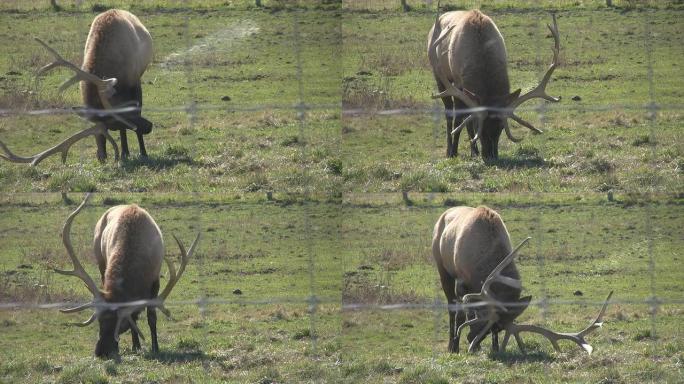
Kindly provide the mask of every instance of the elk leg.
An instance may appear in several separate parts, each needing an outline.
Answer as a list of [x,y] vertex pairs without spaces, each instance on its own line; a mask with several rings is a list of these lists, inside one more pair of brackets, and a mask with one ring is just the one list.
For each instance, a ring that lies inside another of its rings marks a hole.
[[[147,306],[147,316],[149,328],[150,328],[152,344],[152,353],[159,353],[159,348],[158,344],[156,324],[157,320],[156,310],[154,306]],[[159,289],[159,280],[157,280],[153,283],[151,292],[153,298],[157,298]]]
[[[138,332],[136,330],[136,326],[135,328],[132,324],[130,327],[132,338],[133,347],[133,351],[139,351],[141,348],[139,336]],[[135,314],[131,317],[133,322],[137,321],[137,314]]]
[[[474,124],[477,124],[477,121],[470,121],[466,126],[470,140],[471,157],[478,157],[479,155],[478,147],[477,146],[477,142],[472,142],[472,140],[475,136],[475,129]],[[482,138],[479,139],[482,140]]]
[[495,352],[499,352],[499,351],[498,332],[492,331],[491,330],[492,344],[492,352],[497,353]]
[[[447,145],[447,156],[448,158],[456,156],[457,152],[457,146],[458,142],[456,139],[456,145],[454,145],[454,141],[451,132],[453,130],[455,114],[454,113],[454,98],[449,96],[450,97],[443,97],[442,100],[444,104],[445,110],[445,114],[447,126],[446,125]],[[447,89],[438,81],[437,84],[439,92],[442,92]]]
[[140,152],[140,156],[144,158],[147,158],[148,156],[146,151],[142,132],[137,131],[136,133],[139,145]]
[[[440,268],[438,268],[440,276],[441,284],[449,305],[456,304],[458,303],[455,289],[456,287],[456,280],[445,271]],[[458,340],[455,336],[455,331],[454,322],[458,311],[448,308],[449,316],[449,340],[448,351],[458,353],[459,348],[458,344]]]
[[[151,123],[140,116],[137,120],[138,120],[139,124],[136,124],[138,128],[136,132],[137,137],[139,146],[140,156],[147,159],[147,154],[146,149],[144,143],[143,134],[148,134],[151,130]],[[140,82],[133,88],[134,100],[138,101],[138,106],[141,112],[143,104],[143,99],[142,88]]]
[[126,132],[126,128],[121,127],[120,130],[121,147],[122,147],[121,151],[122,159],[127,159],[129,156],[129,150],[127,140]]
[[100,162],[104,162],[105,161],[107,157],[106,148],[106,139],[104,135],[95,135],[97,150],[97,157]]

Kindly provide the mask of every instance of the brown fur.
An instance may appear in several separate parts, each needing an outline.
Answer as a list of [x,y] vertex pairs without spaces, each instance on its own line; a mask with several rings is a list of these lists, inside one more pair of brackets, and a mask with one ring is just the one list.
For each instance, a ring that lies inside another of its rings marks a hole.
[[[492,20],[478,10],[446,12],[438,17],[428,35],[428,57],[440,93],[453,85],[468,95],[473,94],[473,103],[480,106],[499,108],[506,107],[510,101],[510,85],[507,69],[507,53],[503,37]],[[457,116],[452,111],[466,108],[467,104],[457,97],[447,96],[441,98],[445,107],[447,125],[447,157],[457,156],[460,132],[452,136],[452,129],[459,125],[467,114],[461,113]],[[486,159],[496,159],[498,155],[498,143],[500,134],[504,127],[505,120],[490,113],[483,123],[483,128],[480,132],[479,139],[482,146],[482,156]],[[477,129],[475,122],[471,122],[466,129],[472,139]],[[443,31],[448,31],[438,45],[439,56],[433,46]],[[479,153],[476,142],[471,144],[471,155],[476,157]]]
[[474,93],[480,98],[480,102],[485,105],[499,105],[510,92],[510,84],[507,71],[507,55],[503,38],[493,21],[487,16],[477,10],[465,12],[461,11],[445,13],[439,17],[429,35],[428,44],[438,37],[434,35],[434,29],[443,30],[451,25],[456,25],[449,36],[441,42],[442,52],[449,51],[447,57],[440,60],[430,60],[434,71],[441,71],[459,88],[465,88]]
[[114,207],[108,210],[98,222],[95,228],[94,251],[102,275],[105,300],[109,302],[121,302],[152,298],[152,286],[159,278],[163,256],[163,242],[160,230],[150,215],[143,209],[135,205],[125,205]]
[[[101,78],[117,78],[117,88],[128,88],[140,85],[140,79],[152,57],[152,42],[148,31],[136,16],[126,11],[113,9],[100,14],[93,20],[85,47],[82,69],[96,75]],[[81,82],[81,89],[84,105],[95,108],[102,108],[97,89],[92,83]]]
[[[448,210],[441,215],[434,227],[432,247],[433,255],[447,301],[452,304],[460,302],[463,295],[470,293],[479,293],[485,280],[491,272],[512,250],[509,234],[499,214],[488,207],[480,206],[476,208],[466,207],[455,207]],[[520,290],[496,283],[490,288],[500,302],[515,302],[520,298]],[[457,340],[454,345],[454,311],[450,311],[450,351],[458,351]],[[521,279],[514,263],[512,263],[503,269],[501,274],[516,279]],[[456,327],[465,320],[465,314],[459,313]]]

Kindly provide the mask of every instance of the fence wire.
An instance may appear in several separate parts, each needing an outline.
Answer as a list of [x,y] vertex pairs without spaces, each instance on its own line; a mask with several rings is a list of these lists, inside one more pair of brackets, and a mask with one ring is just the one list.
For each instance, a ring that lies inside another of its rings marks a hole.
[[[432,312],[434,329],[432,347],[434,364],[445,349],[440,340],[444,339],[443,317],[449,307],[436,280],[432,280],[435,296],[423,302],[402,302],[384,303],[349,302],[342,298],[319,293],[316,277],[320,267],[311,234],[315,229],[311,217],[315,215],[314,207],[305,202],[303,212],[306,231],[300,234],[308,266],[308,295],[250,300],[237,299],[226,294],[218,297],[207,295],[207,282],[213,278],[202,251],[195,261],[198,272],[199,297],[191,300],[170,300],[164,304],[169,308],[186,307],[197,308],[202,324],[208,322],[210,311],[221,311],[223,306],[268,306],[292,304],[305,305],[308,310],[312,360],[319,362],[320,348],[316,341],[320,321],[318,317],[321,306],[336,306],[342,314],[351,312],[374,311],[424,310]],[[300,138],[311,134],[306,113],[317,110],[340,109],[340,119],[351,119],[362,116],[383,117],[401,115],[424,115],[433,120],[433,146],[437,147],[443,138],[443,109],[437,100],[431,107],[396,108],[386,109],[358,108],[334,104],[317,104],[308,102],[305,93],[305,83],[310,80],[304,70],[302,47],[307,42],[300,29],[300,16],[305,10],[297,10],[286,16],[291,18],[293,33],[292,48],[296,63],[297,101],[296,105],[278,104],[243,106],[230,106],[198,102],[192,57],[183,61],[188,92],[185,104],[165,107],[145,106],[147,112],[185,112],[190,130],[195,130],[198,114],[203,111],[239,112],[288,111],[296,112]],[[684,104],[663,104],[657,102],[653,71],[654,60],[653,56],[652,29],[649,17],[644,17],[643,41],[647,62],[648,91],[650,100],[648,104],[574,105],[548,106],[544,103],[534,106],[521,107],[517,110],[537,113],[541,119],[541,129],[545,128],[547,115],[556,111],[572,111],[584,113],[618,110],[641,112],[648,112],[651,141],[655,142],[657,126],[657,114],[662,111],[684,111]],[[652,336],[657,334],[657,315],[662,305],[683,305],[684,298],[659,298],[656,287],[657,271],[654,243],[657,236],[654,232],[651,205],[647,201],[644,219],[644,233],[647,243],[646,269],[649,278],[650,296],[642,298],[626,298],[615,295],[610,304],[648,305]],[[550,297],[547,285],[549,277],[544,251],[546,219],[539,213],[533,219],[535,250],[535,278],[539,279],[538,297],[529,304],[540,309],[543,322],[548,322],[547,313],[550,308],[560,306],[571,308],[579,305],[600,307],[604,302],[595,298],[588,300],[570,300]],[[0,311],[31,310],[56,310],[73,306],[74,302],[0,302]],[[32,110],[0,109],[0,118],[17,116],[70,115],[74,113],[73,109],[59,108]],[[193,30],[189,14],[185,15],[181,28],[188,50],[193,46]],[[139,301],[131,303],[97,304],[110,309],[134,305],[156,304],[156,301]],[[548,48],[539,35],[536,42],[538,62],[542,62]],[[354,262],[343,258],[340,262],[340,279],[345,279],[343,274],[353,268]],[[416,230],[418,249],[431,231],[430,227]],[[137,107],[127,107],[108,111],[97,111],[103,115],[134,111]],[[506,111],[505,109],[483,108],[454,110],[460,114],[483,110]],[[456,309],[467,310],[481,305],[476,303],[456,305]],[[78,18],[80,29],[84,30],[89,21],[84,14]],[[197,228],[207,227],[208,223],[200,217],[193,225]],[[305,184],[302,198],[306,202],[312,195]],[[413,211],[407,208],[402,219],[409,222]],[[305,145],[300,153],[303,163],[309,148]],[[593,222],[599,220],[592,211],[586,221]],[[204,327],[206,340],[216,337]],[[651,158],[656,159],[656,144],[651,147]],[[50,285],[52,274],[46,273],[46,285]],[[349,4],[363,8],[363,2],[355,1]],[[384,283],[395,278],[389,271]],[[377,2],[367,2],[366,8],[373,8]],[[205,372],[210,372],[209,362],[204,362]],[[236,229],[244,233],[247,224]],[[658,347],[654,336],[652,348]],[[536,22],[544,23],[540,15]],[[78,109],[82,112],[93,112],[86,109]],[[354,228],[356,223],[345,223]],[[332,247],[345,247],[335,243]],[[303,166],[306,180],[307,168]],[[190,1],[183,4],[189,7]],[[647,193],[646,201],[651,200]]]

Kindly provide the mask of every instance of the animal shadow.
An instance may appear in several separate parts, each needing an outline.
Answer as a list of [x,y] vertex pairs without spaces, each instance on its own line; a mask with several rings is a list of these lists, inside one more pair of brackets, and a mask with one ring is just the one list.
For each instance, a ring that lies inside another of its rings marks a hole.
[[493,360],[501,362],[509,366],[520,363],[545,362],[552,362],[556,359],[551,355],[545,352],[537,350],[533,350],[523,353],[518,350],[512,350],[514,351],[500,352],[490,352],[489,357]]
[[197,350],[185,351],[161,350],[157,353],[154,353],[150,351],[146,352],[143,356],[146,360],[153,360],[165,364],[171,364],[193,362],[202,362],[207,360],[210,358],[202,351]]
[[185,164],[191,166],[198,164],[193,159],[188,156],[169,157],[167,156],[157,156],[151,155],[146,158],[144,157],[131,157],[121,161],[121,167],[127,171],[131,171],[141,167],[147,167],[153,170],[163,170],[172,168],[179,164]]
[[513,157],[505,156],[501,156],[495,160],[486,160],[485,164],[489,166],[496,166],[502,169],[506,169],[508,170],[512,169],[529,168],[538,168],[547,167],[549,164],[540,156],[517,156]]

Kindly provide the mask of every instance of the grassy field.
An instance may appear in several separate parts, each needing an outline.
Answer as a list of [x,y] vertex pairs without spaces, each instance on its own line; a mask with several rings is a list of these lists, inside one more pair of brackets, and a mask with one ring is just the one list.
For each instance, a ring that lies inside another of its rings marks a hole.
[[[487,166],[479,158],[471,159],[463,135],[458,159],[446,159],[445,123],[442,102],[429,100],[436,86],[426,56],[426,35],[435,18],[435,12],[356,12],[343,15],[344,64],[343,69],[343,103],[346,109],[379,110],[410,109],[401,114],[379,115],[371,113],[347,114],[343,120],[343,157],[346,161],[343,175],[348,189],[360,192],[411,190],[439,192],[453,191],[517,192],[606,191],[681,191],[682,141],[679,136],[682,124],[681,102],[683,81],[680,59],[684,51],[676,36],[681,36],[680,10],[656,9],[591,8],[564,6],[509,8],[483,5],[482,9],[493,17],[506,41],[512,89],[528,90],[535,86],[551,60],[551,44],[545,24],[551,21],[549,10],[556,9],[561,38],[561,66],[556,70],[548,87],[549,94],[562,96],[562,101],[556,104],[527,102],[526,118],[545,132],[534,136],[529,131],[514,124],[513,133],[525,139],[518,145],[502,136],[499,161]],[[644,107],[652,102],[663,105],[653,121]],[[649,89],[649,63],[652,67],[653,89]],[[369,154],[359,158],[356,153]]]
[[[339,44],[339,15],[332,11],[311,9],[296,11],[284,9],[245,10],[190,3],[168,9],[150,3],[146,8],[132,8],[151,32],[155,43],[155,59],[143,78],[145,114],[156,126],[146,139],[150,157],[147,161],[138,159],[137,141],[132,139],[131,159],[118,165],[111,161],[103,165],[95,160],[93,139],[86,139],[74,146],[66,165],[62,165],[56,155],[33,169],[20,164],[0,163],[1,190],[8,191],[110,190],[115,191],[235,191],[240,192],[278,190],[298,193],[305,189],[328,194],[339,189],[339,127],[340,73],[333,54]],[[86,5],[79,10],[0,10],[1,36],[17,43],[3,46],[0,56],[1,89],[0,106],[5,112],[0,122],[0,138],[16,153],[24,155],[39,152],[87,125],[71,113],[28,116],[27,110],[72,107],[81,102],[76,86],[60,96],[55,89],[70,75],[64,71],[54,71],[38,84],[34,83],[34,72],[51,59],[45,50],[32,40],[33,36],[42,37],[67,58],[78,63],[93,14]],[[294,107],[301,102],[311,106],[300,119]]]
[[[160,355],[131,352],[129,337],[122,338],[122,362],[102,361],[92,357],[97,327],[81,330],[67,324],[87,316],[59,314],[55,308],[0,310],[0,379],[4,382],[331,382],[401,382],[601,382],[676,382],[681,379],[682,339],[681,325],[682,305],[671,302],[681,300],[682,199],[651,199],[617,195],[612,203],[597,195],[512,195],[496,194],[410,195],[410,206],[397,195],[348,195],[342,204],[291,201],[277,195],[269,202],[262,195],[164,194],[153,197],[135,193],[97,196],[74,224],[72,238],[79,255],[97,276],[90,255],[92,227],[106,207],[123,202],[137,202],[152,212],[167,239],[172,232],[188,243],[198,230],[204,234],[195,258],[171,297],[174,320],[160,319]],[[559,300],[564,303],[530,307],[520,320],[566,331],[579,330],[588,323],[609,290],[616,291],[602,328],[588,337],[596,352],[590,357],[570,343],[561,343],[563,351],[556,354],[546,340],[532,336],[524,337],[530,352],[524,356],[514,347],[504,354],[446,354],[447,319],[444,300],[430,257],[432,224],[448,204],[488,205],[501,212],[515,243],[528,235],[534,238],[518,257],[525,293],[539,299]],[[0,285],[3,303],[37,304],[88,299],[79,281],[52,273],[49,268],[68,266],[59,238],[60,225],[77,202],[66,205],[57,194],[4,196],[0,209],[1,246]],[[654,295],[667,302],[651,314],[645,299]],[[377,305],[404,303],[414,307],[381,311]],[[198,307],[195,301],[202,297],[213,300],[207,307]],[[312,293],[318,300],[316,307],[306,305]],[[167,254],[178,255],[173,245],[168,245]],[[150,334],[142,320],[143,334]]]
[[[421,191],[426,192],[573,192],[578,191],[677,192],[682,190],[681,100],[684,79],[681,75],[681,7],[676,2],[606,8],[599,2],[582,6],[531,2],[482,4],[483,10],[493,16],[507,42],[512,86],[526,90],[535,85],[551,59],[546,28],[550,10],[557,10],[562,42],[562,66],[556,71],[548,91],[564,99],[556,105],[529,102],[522,115],[546,132],[537,136],[515,126],[514,133],[525,138],[519,145],[502,138],[500,161],[487,165],[466,155],[463,141],[458,159],[446,159],[442,104],[429,98],[435,87],[424,50],[426,35],[435,16],[434,10],[419,7],[408,13],[366,7],[380,2],[347,2],[340,10],[334,3],[294,8],[292,2],[274,2],[259,10],[246,1],[223,6],[200,1],[177,3],[149,2],[132,8],[148,27],[155,40],[155,60],[144,76],[145,114],[156,126],[147,138],[150,160],[137,159],[137,143],[132,143],[133,157],[120,165],[94,161],[94,141],[88,138],[74,148],[66,166],[53,157],[34,169],[18,164],[0,163],[0,189],[9,192],[89,190],[132,192],[143,191],[249,192],[262,191],[310,192],[338,196],[347,192]],[[17,43],[0,47],[0,110],[0,138],[19,154],[34,154],[87,125],[72,114],[26,115],[27,110],[75,107],[80,101],[76,87],[59,96],[55,88],[69,75],[57,70],[36,85],[32,73],[50,58],[31,38],[41,36],[70,59],[78,63],[95,3],[58,11],[14,1],[0,7],[0,36]],[[378,115],[373,112],[409,107],[404,114]],[[294,107],[302,101],[309,106],[302,120]],[[659,105],[654,120],[646,106],[653,101]],[[127,7],[125,1],[110,4]]]

